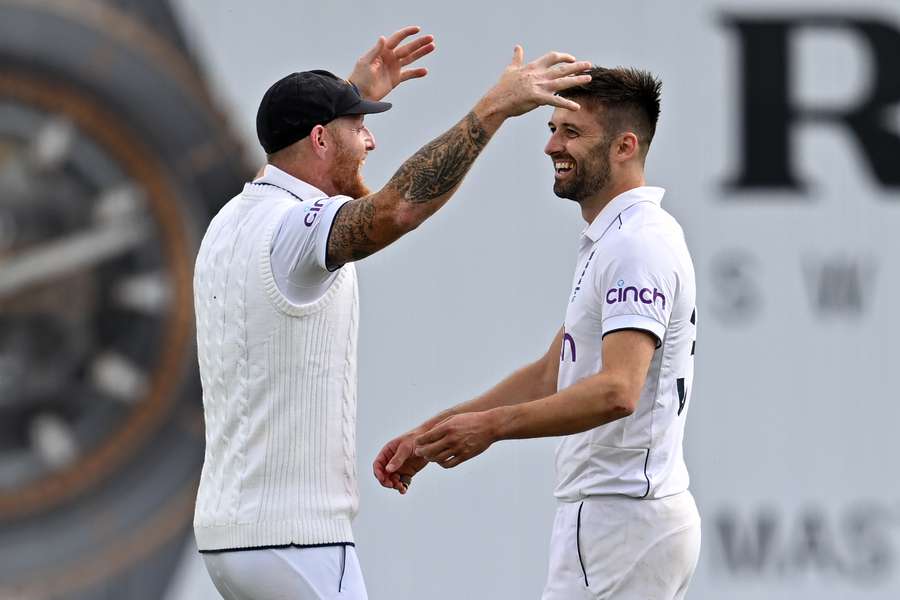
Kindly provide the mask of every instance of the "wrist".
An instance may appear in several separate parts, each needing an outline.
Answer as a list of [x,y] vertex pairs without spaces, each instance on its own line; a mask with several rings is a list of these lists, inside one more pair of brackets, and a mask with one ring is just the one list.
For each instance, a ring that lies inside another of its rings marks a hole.
[[495,96],[493,89],[483,96],[475,106],[472,111],[478,119],[482,125],[489,133],[493,134],[510,115],[504,110],[503,103]]
[[510,437],[512,423],[515,411],[515,406],[501,406],[485,411],[485,417],[488,423],[488,430],[492,441],[501,441]]
[[361,98],[366,99],[370,99],[368,89],[363,85],[354,80],[352,75],[345,80],[356,88]]

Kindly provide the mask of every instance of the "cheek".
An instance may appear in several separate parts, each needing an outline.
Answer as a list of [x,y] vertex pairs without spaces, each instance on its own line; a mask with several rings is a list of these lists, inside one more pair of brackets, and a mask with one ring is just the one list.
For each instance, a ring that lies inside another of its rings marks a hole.
[[355,146],[356,150],[356,154],[361,157],[365,157],[367,150],[368,145],[365,137],[361,137],[356,140]]

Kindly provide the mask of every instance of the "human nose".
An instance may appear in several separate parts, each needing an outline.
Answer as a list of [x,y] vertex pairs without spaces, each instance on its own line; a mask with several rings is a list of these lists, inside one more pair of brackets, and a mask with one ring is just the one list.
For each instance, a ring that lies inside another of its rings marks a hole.
[[560,152],[565,149],[562,144],[559,140],[557,133],[553,132],[550,136],[546,145],[544,149],[545,154],[552,155]]
[[365,136],[366,146],[366,151],[371,151],[375,149],[376,145],[374,136],[369,129],[365,126],[363,126],[363,131]]

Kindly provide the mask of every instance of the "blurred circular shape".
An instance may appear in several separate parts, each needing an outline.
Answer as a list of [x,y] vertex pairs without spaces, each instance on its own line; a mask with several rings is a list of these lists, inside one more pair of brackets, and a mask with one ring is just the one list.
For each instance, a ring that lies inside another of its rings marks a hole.
[[124,595],[132,599],[160,597],[190,525],[194,492],[203,454],[202,414],[194,345],[191,279],[197,243],[212,213],[240,188],[248,173],[239,146],[216,111],[192,62],[163,36],[107,4],[90,0],[0,0],[0,526],[0,597],[93,597],[97,589],[141,580]]

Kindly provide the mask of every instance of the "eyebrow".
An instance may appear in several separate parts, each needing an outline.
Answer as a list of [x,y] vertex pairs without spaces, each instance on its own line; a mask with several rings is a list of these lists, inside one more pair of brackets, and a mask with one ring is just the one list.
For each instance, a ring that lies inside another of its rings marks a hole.
[[557,127],[555,128],[566,127],[576,131],[580,131],[579,127],[571,123],[564,121],[557,124],[552,121],[548,121],[548,127]]

